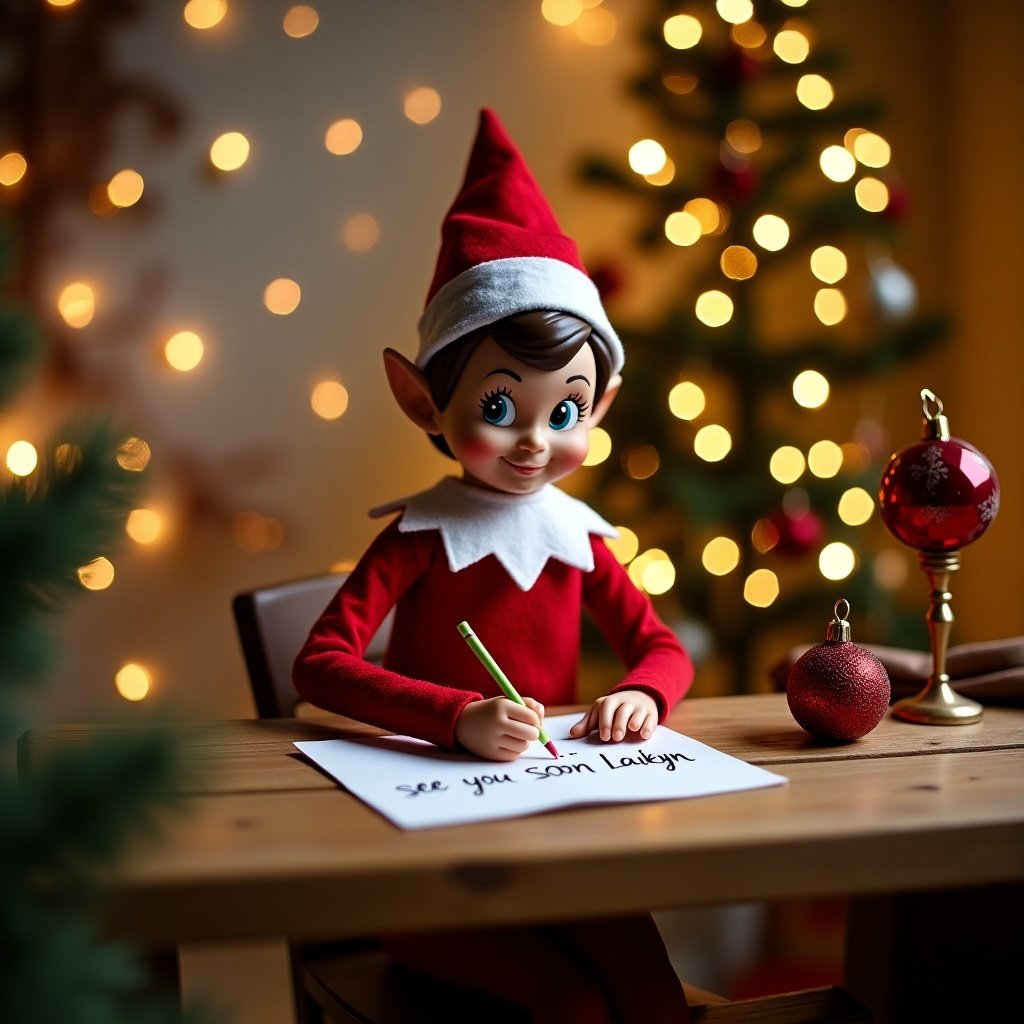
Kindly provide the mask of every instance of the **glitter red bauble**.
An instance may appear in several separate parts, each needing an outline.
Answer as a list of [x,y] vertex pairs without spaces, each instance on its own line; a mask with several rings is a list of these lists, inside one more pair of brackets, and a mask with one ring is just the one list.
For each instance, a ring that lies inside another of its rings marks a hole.
[[976,540],[990,525],[999,509],[999,486],[993,467],[981,452],[960,438],[925,438],[908,446],[892,456],[882,477],[879,494],[881,516],[888,529],[902,542],[920,551],[954,551]]

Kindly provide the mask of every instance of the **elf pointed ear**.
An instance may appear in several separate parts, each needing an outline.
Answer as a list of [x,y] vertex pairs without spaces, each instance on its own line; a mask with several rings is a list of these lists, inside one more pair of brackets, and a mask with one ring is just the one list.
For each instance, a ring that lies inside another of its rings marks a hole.
[[622,383],[621,375],[614,375],[609,380],[601,399],[596,403],[592,412],[586,419],[588,428],[596,427],[604,417],[617,394]]
[[434,404],[426,377],[418,367],[395,350],[386,347],[383,354],[386,374],[393,394],[399,406],[412,422],[427,432],[433,434],[440,433],[437,410]]

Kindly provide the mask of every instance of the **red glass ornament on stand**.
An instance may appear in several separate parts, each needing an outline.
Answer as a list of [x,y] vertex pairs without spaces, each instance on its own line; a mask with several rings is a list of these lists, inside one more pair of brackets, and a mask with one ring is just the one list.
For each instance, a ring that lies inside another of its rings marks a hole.
[[953,691],[944,665],[953,618],[948,579],[960,567],[959,550],[982,535],[994,519],[999,509],[999,484],[993,467],[978,449],[951,434],[941,401],[928,389],[921,390],[923,417],[922,440],[895,453],[884,470],[879,492],[881,518],[889,530],[902,542],[919,551],[919,564],[931,583],[930,604],[927,616],[932,652],[932,674],[921,693],[895,703],[893,715],[918,724],[969,724],[980,720],[982,705]]

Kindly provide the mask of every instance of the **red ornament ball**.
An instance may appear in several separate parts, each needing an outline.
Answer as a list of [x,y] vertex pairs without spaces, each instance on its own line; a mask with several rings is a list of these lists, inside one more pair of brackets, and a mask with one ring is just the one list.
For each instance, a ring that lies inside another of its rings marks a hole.
[[792,665],[787,682],[787,698],[791,712],[800,726],[816,738],[830,742],[847,742],[861,738],[875,728],[884,716],[889,704],[891,688],[887,671],[875,655],[850,641],[849,623],[840,617],[840,607],[845,604],[847,615],[849,607],[845,600],[836,603],[836,616],[829,625],[825,641],[810,648]]

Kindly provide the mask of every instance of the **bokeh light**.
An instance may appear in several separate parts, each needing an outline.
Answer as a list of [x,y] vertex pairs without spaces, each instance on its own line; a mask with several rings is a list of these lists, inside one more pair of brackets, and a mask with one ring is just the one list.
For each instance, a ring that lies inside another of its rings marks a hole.
[[799,449],[793,446],[785,445],[775,450],[769,459],[769,472],[774,479],[783,484],[790,484],[796,481],[803,473],[806,466],[804,455]]
[[696,17],[688,14],[678,14],[667,19],[663,25],[663,36],[667,44],[674,49],[688,49],[697,45],[702,37],[702,25]]
[[632,447],[625,455],[623,459],[624,468],[628,476],[635,480],[643,480],[652,477],[660,467],[660,455],[654,446],[647,444]]
[[719,536],[706,543],[702,553],[702,564],[706,571],[714,575],[723,576],[734,570],[739,565],[740,551],[739,545],[729,537]]
[[132,510],[126,519],[125,528],[127,535],[137,543],[145,545],[155,543],[160,537],[163,531],[163,523],[162,518],[158,512],[151,508],[138,508]]
[[732,446],[732,439],[730,433],[724,426],[717,424],[709,424],[699,429],[694,438],[693,446],[696,454],[702,459],[709,462],[719,462],[727,456]]
[[148,696],[152,684],[151,673],[143,665],[133,662],[127,662],[116,672],[114,680],[116,689],[120,696],[129,701],[138,701],[144,699]]
[[343,118],[331,124],[325,134],[325,148],[334,155],[349,155],[359,147],[363,139],[363,130],[358,121],[350,118]]
[[164,348],[164,354],[166,361],[172,368],[182,372],[188,372],[195,368],[202,360],[204,353],[204,344],[199,335],[189,329],[174,333],[166,342]]
[[116,173],[108,182],[106,190],[110,202],[114,207],[125,208],[132,206],[141,199],[144,189],[144,180],[138,172],[130,168],[126,168]]
[[230,131],[222,134],[215,139],[210,148],[210,160],[214,167],[221,171],[230,172],[240,169],[247,161],[250,154],[250,143],[244,134],[236,131]]
[[830,105],[834,98],[834,89],[829,80],[818,74],[805,74],[799,79],[796,90],[798,101],[811,110],[819,110],[824,109]]
[[814,443],[808,451],[807,462],[808,467],[813,475],[819,478],[826,479],[834,477],[839,473],[843,463],[843,451],[839,444],[833,441],[825,439]]
[[16,476],[27,477],[34,472],[38,464],[38,453],[34,445],[26,440],[18,440],[9,445],[6,453],[5,464],[8,470]]
[[71,327],[80,329],[88,325],[93,319],[95,312],[95,294],[91,286],[82,281],[77,281],[68,284],[61,291],[57,300],[57,307],[60,314],[67,324]]
[[633,171],[641,175],[650,175],[658,173],[664,166],[667,159],[667,155],[662,145],[655,140],[647,138],[639,140],[630,147],[628,155],[628,162]]
[[701,294],[697,299],[695,305],[695,313],[698,319],[707,326],[714,327],[722,326],[731,320],[734,309],[733,301],[728,295],[719,290],[712,289]]
[[572,24],[579,18],[583,11],[583,4],[578,0],[542,0],[541,13],[545,20],[554,25],[564,27]]
[[744,583],[743,596],[746,602],[755,607],[765,608],[770,606],[777,598],[779,594],[779,583],[776,574],[768,569],[762,568],[754,571],[748,576]]
[[848,268],[847,258],[843,251],[834,246],[826,245],[816,248],[812,253],[810,259],[811,270],[815,277],[827,284],[835,284],[846,275]]
[[788,223],[782,218],[773,214],[764,214],[757,218],[752,229],[753,236],[758,245],[769,251],[778,251],[785,247],[790,237],[790,231]]
[[794,398],[798,404],[805,408],[812,409],[818,408],[825,404],[829,395],[829,382],[819,371],[809,369],[800,372],[793,381],[792,390]]
[[830,145],[824,149],[820,155],[819,162],[822,172],[831,180],[837,182],[844,182],[850,180],[856,171],[856,162],[852,154],[844,146]]
[[311,393],[310,403],[314,413],[324,419],[331,420],[340,418],[348,408],[349,396],[347,389],[338,380],[326,379],[316,383]]
[[838,514],[841,521],[847,525],[854,526],[862,525],[870,519],[875,509],[875,500],[866,490],[860,487],[855,487],[845,490],[838,502]]
[[819,554],[819,570],[826,579],[837,581],[847,578],[854,570],[856,563],[856,557],[852,547],[842,542],[833,542],[826,545]]
[[733,280],[746,280],[752,277],[756,272],[758,264],[757,257],[751,249],[741,245],[731,245],[724,250],[720,258],[720,266],[724,275]]
[[675,211],[666,218],[665,225],[665,234],[669,241],[678,246],[689,246],[694,244],[701,238],[703,233],[700,221],[692,213],[685,211]]
[[605,538],[605,542],[619,563],[625,565],[632,561],[636,556],[639,549],[639,540],[636,533],[627,527],[619,525],[615,527],[619,536]]
[[107,589],[112,585],[115,575],[115,570],[111,561],[105,557],[101,556],[78,568],[77,576],[82,586],[86,589],[96,591]]
[[14,151],[4,154],[0,159],[0,185],[12,186],[21,180],[27,172],[27,162],[21,153]]
[[602,463],[610,456],[612,448],[612,440],[607,431],[600,427],[596,427],[589,432],[588,441],[588,452],[582,464],[587,467]]
[[821,323],[827,326],[832,326],[841,322],[847,316],[847,304],[843,292],[837,288],[821,288],[816,293],[813,306],[816,317]]
[[133,436],[128,438],[120,445],[115,459],[122,469],[132,472],[141,472],[146,469],[151,457],[151,448],[146,441],[138,437]]
[[872,177],[864,177],[855,184],[855,197],[859,206],[869,212],[882,212],[888,207],[890,196],[888,187],[882,180]]
[[737,119],[728,124],[725,131],[725,138],[729,145],[738,153],[748,155],[757,151],[762,146],[762,136],[760,128],[752,121],[745,119]]
[[879,168],[887,166],[891,159],[891,145],[881,136],[871,131],[864,131],[856,135],[852,142],[853,155],[859,162],[868,167]]
[[269,282],[264,291],[264,303],[267,310],[274,314],[282,316],[291,314],[299,306],[301,299],[301,289],[297,282],[288,278],[279,278]]
[[380,227],[376,218],[369,214],[363,213],[354,215],[347,219],[343,225],[341,235],[344,246],[352,252],[364,252],[373,248],[379,240],[380,234]]
[[212,28],[221,22],[227,13],[227,0],[188,0],[184,7],[182,12],[184,19],[189,26],[198,30],[204,30]]
[[702,389],[696,384],[690,381],[682,381],[673,386],[668,397],[668,403],[670,411],[677,418],[688,421],[695,419],[703,413],[706,403],[706,398]]
[[740,24],[749,20],[754,13],[752,0],[716,0],[716,10],[724,22],[731,24]]
[[306,38],[315,32],[319,24],[319,15],[315,8],[308,5],[295,5],[285,13],[282,23],[283,30],[287,36],[297,39]]
[[441,111],[441,97],[437,90],[426,86],[411,89],[405,96],[403,102],[403,111],[406,118],[413,123],[420,125],[428,124],[437,118]]
[[780,59],[786,63],[797,64],[804,62],[808,57],[810,50],[810,41],[805,28],[793,26],[783,29],[777,33],[773,40],[773,50]]
[[595,46],[607,45],[615,38],[618,28],[618,20],[612,12],[604,7],[594,6],[584,10],[574,24],[574,29],[580,41],[588,45]]

